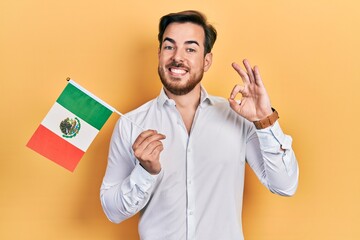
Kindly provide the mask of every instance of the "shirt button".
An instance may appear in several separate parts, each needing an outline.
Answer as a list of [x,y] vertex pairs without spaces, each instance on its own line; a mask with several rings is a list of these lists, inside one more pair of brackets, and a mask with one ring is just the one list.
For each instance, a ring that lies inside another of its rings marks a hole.
[[191,215],[193,215],[193,211],[189,211],[189,215],[193,216]]
[[191,185],[192,183],[192,181],[190,180],[188,180],[188,184]]

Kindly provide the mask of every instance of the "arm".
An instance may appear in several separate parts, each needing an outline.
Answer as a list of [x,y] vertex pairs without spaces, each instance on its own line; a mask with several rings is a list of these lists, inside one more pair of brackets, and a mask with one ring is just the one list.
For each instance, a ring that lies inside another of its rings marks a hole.
[[291,145],[292,141],[291,137],[283,133],[278,122],[276,122],[273,126],[260,130],[255,130],[254,126],[251,129],[250,135],[247,142],[246,159],[248,163],[262,183],[264,185],[272,192],[284,196],[291,196],[295,194],[298,184],[298,176],[299,174],[297,161]]
[[[135,157],[133,152],[136,151],[131,144],[130,135],[128,131],[132,127],[124,125],[127,122],[120,119],[117,124],[114,130],[111,141],[110,146],[107,169],[101,186],[100,193],[101,204],[106,215],[112,222],[118,223],[134,215],[142,209],[146,205],[149,200],[154,187],[154,185],[159,174],[152,175],[141,166],[139,160]],[[137,147],[142,147],[142,150],[138,150],[138,154],[147,153],[149,148],[143,146],[147,143],[139,144],[139,141],[143,142],[139,136],[135,142],[139,139]],[[161,148],[157,147],[159,152],[157,155],[161,153]],[[159,135],[157,139],[161,138]],[[154,145],[159,146],[159,144]]]
[[[277,121],[273,125],[263,129],[255,129],[254,124],[250,128],[249,138],[247,140],[247,148],[246,155],[247,161],[263,184],[272,192],[282,195],[293,195],[296,190],[298,182],[298,167],[296,158],[291,146],[292,141],[291,137],[284,134],[281,129]],[[233,89],[230,96],[229,101],[231,108],[237,113],[251,122],[253,122],[265,119],[273,113],[271,106],[270,99],[261,78],[259,70],[256,65],[253,69],[246,58],[243,62],[245,69],[244,71],[239,65],[234,62],[232,66],[238,73],[242,79],[244,85],[236,85]],[[240,103],[235,101],[235,97],[239,92],[242,96]]]

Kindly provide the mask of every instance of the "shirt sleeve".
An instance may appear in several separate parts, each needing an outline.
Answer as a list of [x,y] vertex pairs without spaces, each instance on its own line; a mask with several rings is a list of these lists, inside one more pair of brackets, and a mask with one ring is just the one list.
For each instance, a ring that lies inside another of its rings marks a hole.
[[151,175],[142,167],[132,153],[132,144],[130,138],[130,134],[125,130],[131,128],[131,126],[124,127],[121,118],[116,125],[111,139],[109,152],[107,169],[100,190],[100,199],[104,211],[109,220],[115,223],[119,223],[129,218],[137,213],[146,205],[149,200],[155,183],[161,172],[157,175]]
[[292,196],[296,191],[298,184],[299,169],[296,157],[292,148],[292,138],[289,136],[284,134],[277,120],[273,126],[260,130],[256,130],[252,125],[247,143],[246,159],[248,163],[262,183],[264,185],[272,192],[284,196]]

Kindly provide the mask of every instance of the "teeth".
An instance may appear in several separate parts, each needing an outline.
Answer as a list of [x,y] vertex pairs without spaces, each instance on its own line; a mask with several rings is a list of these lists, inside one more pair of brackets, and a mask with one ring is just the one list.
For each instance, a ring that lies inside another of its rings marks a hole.
[[185,74],[186,72],[187,71],[180,69],[176,69],[172,68],[170,69],[172,73],[179,74]]

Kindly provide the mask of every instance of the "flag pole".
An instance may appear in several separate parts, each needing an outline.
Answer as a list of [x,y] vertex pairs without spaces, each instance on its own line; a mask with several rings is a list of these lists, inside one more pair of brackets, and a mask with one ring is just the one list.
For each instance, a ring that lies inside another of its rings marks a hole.
[[115,109],[113,109],[115,113],[119,114],[120,116],[124,118],[130,122],[135,126],[143,130],[144,132],[145,130],[145,129],[139,125],[137,124],[133,121],[120,112]]
[[[137,124],[129,118],[117,110],[111,106],[107,104],[104,101],[104,103],[110,107],[111,107],[111,110],[116,113],[130,122],[135,126],[144,131],[146,130],[141,126]],[[69,83],[71,79],[72,78],[68,77],[66,79]]]

